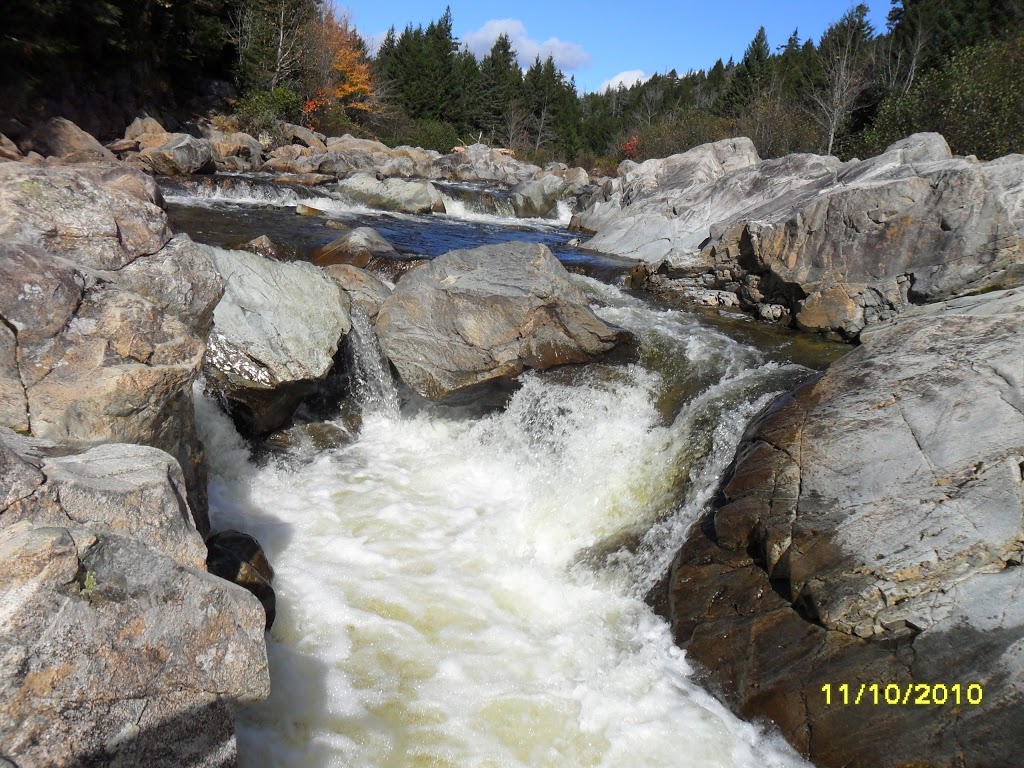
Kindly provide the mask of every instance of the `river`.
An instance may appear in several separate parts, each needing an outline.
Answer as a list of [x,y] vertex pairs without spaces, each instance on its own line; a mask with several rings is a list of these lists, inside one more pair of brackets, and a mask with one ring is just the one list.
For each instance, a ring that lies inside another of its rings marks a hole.
[[526,375],[505,409],[493,413],[422,405],[394,387],[368,324],[358,324],[350,344],[359,364],[359,428],[338,416],[336,442],[328,447],[297,439],[284,451],[252,451],[213,401],[198,397],[197,411],[211,469],[210,512],[214,527],[246,530],[261,540],[276,571],[277,621],[267,639],[273,689],[268,701],[238,710],[239,753],[242,766],[400,768],[796,766],[805,764],[771,730],[739,720],[702,688],[664,622],[644,603],[644,596],[663,574],[689,527],[710,501],[750,418],[836,352],[740,319],[724,323],[694,312],[658,306],[617,286],[621,264],[564,245],[571,236],[560,223],[508,220],[499,206],[481,210],[449,197],[450,214],[419,217],[380,214],[351,206],[315,190],[297,192],[259,179],[223,188],[165,187],[172,221],[201,241],[223,246],[265,233],[300,253],[337,235],[320,220],[294,215],[297,200],[314,204],[347,223],[374,226],[400,249],[433,256],[454,248],[512,239],[546,242],[572,268],[589,274],[572,276],[603,319],[631,330],[640,339],[640,360],[630,365],[594,365]]

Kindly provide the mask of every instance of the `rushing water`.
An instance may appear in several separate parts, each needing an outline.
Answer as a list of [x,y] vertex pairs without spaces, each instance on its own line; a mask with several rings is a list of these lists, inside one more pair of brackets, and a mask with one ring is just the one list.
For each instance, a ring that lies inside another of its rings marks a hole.
[[[684,653],[673,645],[667,626],[642,602],[713,493],[751,416],[807,373],[776,346],[766,351],[714,328],[688,312],[660,309],[590,277],[574,276],[604,319],[632,330],[642,342],[639,362],[628,366],[594,365],[527,375],[504,410],[483,415],[400,400],[366,317],[355,316],[351,345],[362,427],[352,441],[321,452],[300,446],[257,463],[215,402],[199,397],[197,409],[211,463],[211,517],[215,526],[248,530],[262,542],[276,570],[277,621],[268,639],[273,691],[267,702],[239,709],[239,749],[242,766],[448,767],[459,768],[614,766],[787,766],[803,764],[780,740],[732,715],[693,680]],[[531,234],[537,239],[565,236],[542,225]]]

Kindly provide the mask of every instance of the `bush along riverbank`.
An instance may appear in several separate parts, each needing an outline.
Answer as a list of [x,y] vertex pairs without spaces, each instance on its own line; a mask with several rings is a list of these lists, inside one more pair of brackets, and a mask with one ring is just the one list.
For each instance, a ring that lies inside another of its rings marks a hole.
[[[545,245],[521,243],[453,251],[426,263],[394,257],[367,231],[378,256],[347,240],[320,254],[320,266],[198,244],[170,228],[152,174],[187,176],[219,170],[268,172],[301,186],[327,184],[358,205],[429,217],[446,209],[435,182],[480,181],[504,183],[511,207],[524,218],[545,217],[571,197],[578,201],[573,225],[592,250],[636,259],[628,285],[695,303],[745,309],[758,319],[857,343],[855,351],[777,401],[750,425],[719,492],[648,596],[723,700],[745,718],[770,717],[798,750],[822,766],[1005,765],[1024,725],[1021,591],[1024,520],[1024,157],[985,162],[952,156],[940,135],[914,135],[861,162],[799,154],[763,162],[744,138],[707,145],[661,160],[622,164],[615,179],[593,180],[578,168],[530,166],[478,144],[451,156],[293,129],[283,148],[198,125],[192,134],[171,134],[141,118],[108,147],[59,118],[0,142],[0,542],[7,564],[0,578],[7,620],[0,638],[0,757],[19,765],[59,763],[221,766],[235,761],[233,704],[267,698],[270,685],[264,631],[274,620],[273,572],[255,541],[233,534],[210,540],[205,455],[195,424],[193,386],[200,376],[243,434],[257,437],[286,425],[303,403],[332,391],[354,328],[374,332],[410,397],[449,404],[484,401],[498,408],[523,372],[603,359],[636,341],[600,317]],[[360,270],[374,259],[391,271],[376,278]]]

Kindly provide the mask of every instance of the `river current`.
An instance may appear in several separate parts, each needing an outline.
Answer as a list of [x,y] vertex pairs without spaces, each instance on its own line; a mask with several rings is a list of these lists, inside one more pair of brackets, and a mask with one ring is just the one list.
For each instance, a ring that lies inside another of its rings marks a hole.
[[338,417],[338,433],[350,435],[326,449],[298,439],[284,452],[252,452],[214,401],[197,394],[197,414],[211,469],[210,514],[214,527],[246,530],[259,538],[276,570],[277,620],[267,640],[273,689],[268,701],[238,708],[239,755],[242,766],[400,768],[796,766],[805,764],[770,729],[742,722],[702,688],[666,625],[642,600],[664,572],[689,527],[711,500],[749,420],[781,392],[808,376],[807,353],[795,336],[760,331],[744,320],[722,325],[693,312],[654,305],[616,285],[620,264],[564,245],[572,236],[561,222],[517,221],[492,202],[482,211],[448,193],[449,214],[424,217],[386,215],[354,207],[321,192],[298,192],[259,179],[231,188],[165,187],[172,221],[201,241],[224,246],[265,233],[300,252],[334,238],[322,220],[294,216],[296,201],[309,202],[348,224],[374,226],[400,249],[432,256],[454,248],[512,239],[546,242],[568,266],[590,273],[573,277],[603,319],[631,330],[640,339],[640,359],[631,365],[593,365],[526,375],[504,410],[486,413],[423,405],[395,387],[366,318],[356,318],[350,341],[356,369],[359,429]]

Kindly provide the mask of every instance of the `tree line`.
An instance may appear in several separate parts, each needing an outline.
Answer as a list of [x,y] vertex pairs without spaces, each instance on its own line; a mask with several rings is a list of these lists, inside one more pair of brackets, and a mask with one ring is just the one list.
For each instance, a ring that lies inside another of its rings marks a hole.
[[373,56],[356,29],[322,0],[9,0],[6,29],[0,40],[0,95],[14,113],[30,116],[68,104],[67,90],[115,101],[181,107],[203,100],[208,82],[228,79],[238,88],[234,110],[241,126],[251,131],[273,130],[277,120],[301,121],[329,133],[347,132],[442,150],[477,140],[513,149],[536,160],[558,159],[581,164],[665,156],[711,140],[748,135],[765,158],[801,151],[865,157],[913,131],[943,132],[955,152],[989,158],[1024,148],[1024,0],[894,0],[884,31],[872,28],[864,5],[852,6],[816,40],[801,38],[798,29],[774,48],[761,27],[739,61],[718,61],[705,70],[661,73],[632,86],[582,94],[549,56],[522,68],[510,39],[502,34],[479,60],[454,36],[451,10],[427,25],[390,30]]

